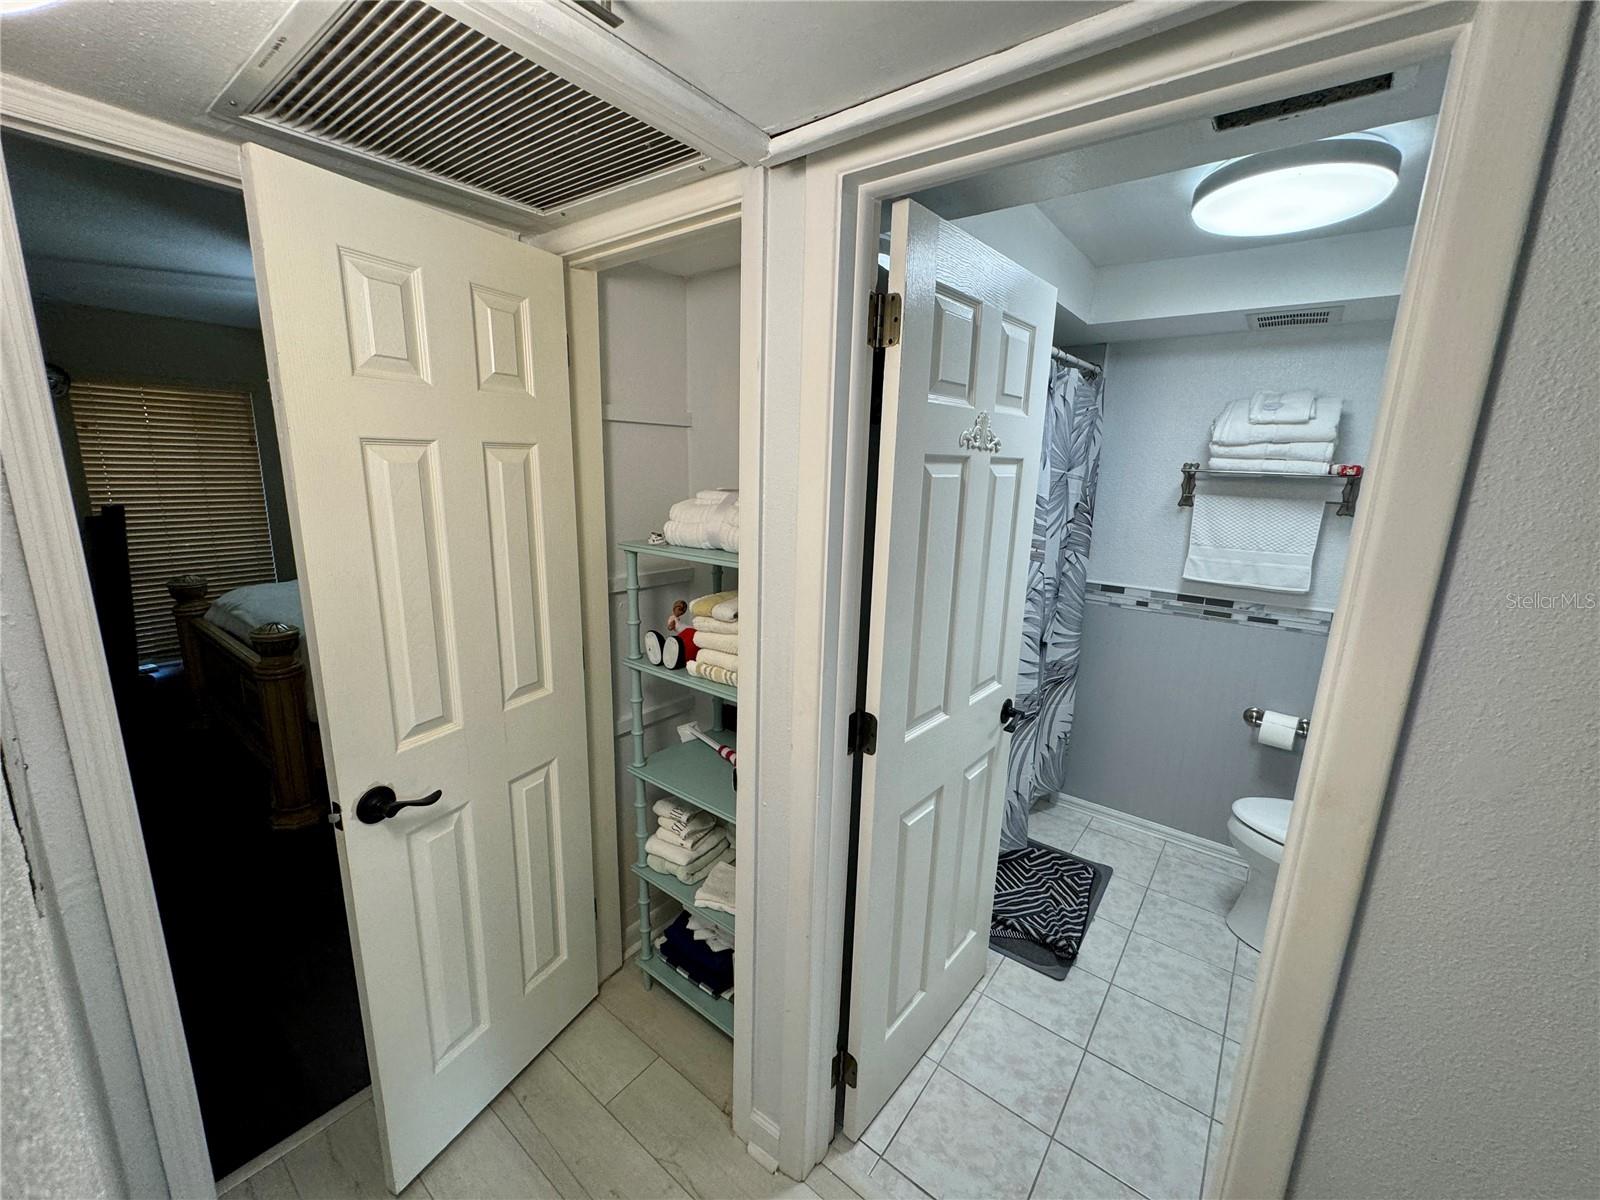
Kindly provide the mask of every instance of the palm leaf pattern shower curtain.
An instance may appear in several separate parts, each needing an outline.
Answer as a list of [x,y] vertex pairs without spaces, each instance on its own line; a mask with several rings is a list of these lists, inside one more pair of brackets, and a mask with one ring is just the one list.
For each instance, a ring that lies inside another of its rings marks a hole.
[[1007,801],[1001,836],[1002,854],[1026,846],[1029,810],[1035,797],[1061,790],[1072,729],[1101,438],[1103,374],[1090,381],[1077,367],[1058,367],[1051,376],[1045,417],[1043,455],[1035,510],[1016,704],[1022,717],[1011,742]]

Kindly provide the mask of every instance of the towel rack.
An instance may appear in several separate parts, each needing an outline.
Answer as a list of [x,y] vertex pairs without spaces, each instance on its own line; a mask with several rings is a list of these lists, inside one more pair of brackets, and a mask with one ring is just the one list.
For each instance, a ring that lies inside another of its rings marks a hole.
[[1336,516],[1353,516],[1365,468],[1358,465],[1342,465],[1335,468],[1336,474],[1319,475],[1261,471],[1214,470],[1202,468],[1198,462],[1186,462],[1181,466],[1182,484],[1178,507],[1193,507],[1196,481],[1200,479],[1213,479],[1313,483],[1327,484],[1342,481],[1343,487]]

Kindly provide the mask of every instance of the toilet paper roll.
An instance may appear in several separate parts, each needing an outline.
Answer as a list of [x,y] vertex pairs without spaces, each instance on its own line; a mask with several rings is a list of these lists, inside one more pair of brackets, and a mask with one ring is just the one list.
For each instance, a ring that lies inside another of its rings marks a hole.
[[1257,739],[1260,744],[1284,750],[1293,751],[1296,747],[1296,735],[1299,721],[1299,717],[1271,710],[1266,710],[1257,731]]

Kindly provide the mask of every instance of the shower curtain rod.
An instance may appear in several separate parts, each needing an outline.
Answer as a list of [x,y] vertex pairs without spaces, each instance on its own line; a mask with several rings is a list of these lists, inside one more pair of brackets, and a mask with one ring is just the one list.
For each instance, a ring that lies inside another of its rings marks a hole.
[[1098,365],[1068,353],[1060,349],[1052,347],[1051,352],[1052,360],[1058,363],[1075,367],[1084,373],[1087,378],[1093,379],[1102,373],[1102,368]]

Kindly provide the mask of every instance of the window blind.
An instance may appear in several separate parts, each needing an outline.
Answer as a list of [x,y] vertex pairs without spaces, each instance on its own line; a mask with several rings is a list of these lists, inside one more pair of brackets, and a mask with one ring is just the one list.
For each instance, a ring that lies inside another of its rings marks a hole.
[[175,386],[136,385],[72,381],[70,396],[90,501],[96,511],[108,504],[125,505],[138,648],[141,661],[171,661],[180,657],[167,579],[190,572],[206,575],[212,596],[242,585],[272,581],[276,577],[251,400],[247,392]]

